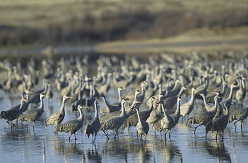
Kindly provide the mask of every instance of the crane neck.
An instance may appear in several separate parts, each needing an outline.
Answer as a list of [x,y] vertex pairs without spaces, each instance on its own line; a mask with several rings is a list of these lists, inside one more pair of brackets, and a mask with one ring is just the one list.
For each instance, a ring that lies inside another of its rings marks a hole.
[[137,108],[136,111],[138,117],[139,123],[141,120],[139,113],[139,110]]
[[126,103],[122,101],[121,104],[121,115],[119,116],[126,116],[125,108],[124,105]]
[[95,108],[95,113],[94,117],[95,119],[98,115],[98,110],[96,102],[94,105],[96,106],[94,106]]
[[177,103],[177,108],[175,112],[175,114],[180,116],[180,100],[178,98]]
[[191,97],[189,103],[192,104],[194,103],[194,97],[195,99],[194,90],[192,90],[191,95]]
[[110,105],[109,104],[106,100],[106,99],[105,95],[100,96],[102,97],[103,101],[104,102],[106,107],[109,108]]
[[230,92],[228,98],[227,97],[226,101],[231,101],[233,96],[233,89],[235,88],[231,86],[230,88]]
[[121,95],[121,91],[122,90],[118,89],[118,100],[120,103],[122,99]]
[[81,120],[79,121],[83,120],[83,114],[81,108],[79,106],[78,110],[80,115],[78,118],[78,120]]
[[216,95],[214,100],[215,102],[213,108],[212,106],[212,111],[216,112],[218,104],[218,100],[217,96],[219,95]]
[[40,104],[38,108],[39,110],[43,110],[44,106],[44,100],[43,102],[44,96],[40,96]]
[[178,94],[177,93],[177,97],[181,96],[183,93],[185,89],[183,88],[185,87],[181,87],[181,88]]
[[61,104],[60,112],[64,112],[65,102],[66,98],[63,97],[62,106]]

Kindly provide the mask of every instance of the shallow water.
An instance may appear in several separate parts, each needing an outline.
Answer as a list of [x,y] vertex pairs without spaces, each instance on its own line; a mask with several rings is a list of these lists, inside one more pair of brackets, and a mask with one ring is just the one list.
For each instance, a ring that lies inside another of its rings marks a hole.
[[[27,126],[24,122],[23,126],[20,124],[11,131],[10,128],[4,120],[0,118],[0,154],[1,162],[88,162],[172,162],[246,162],[248,146],[248,128],[247,120],[244,121],[243,131],[240,130],[240,123],[237,124],[237,130],[235,133],[233,122],[229,124],[224,133],[224,140],[215,140],[215,133],[209,133],[207,139],[204,135],[205,131],[205,127],[199,127],[197,131],[197,137],[193,133],[193,126],[187,127],[181,120],[171,132],[171,137],[166,140],[160,136],[159,132],[155,133],[150,130],[146,143],[136,139],[136,128],[132,128],[129,132],[126,128],[119,136],[119,139],[114,141],[113,134],[110,134],[110,140],[107,140],[103,132],[99,132],[95,143],[92,143],[91,138],[84,137],[83,130],[79,130],[76,134],[78,140],[74,140],[68,141],[68,134],[64,133],[59,133],[56,137],[53,132],[53,126],[45,127],[44,123],[44,119],[59,109],[61,103],[56,94],[49,107],[47,99],[44,100],[45,106],[45,110],[41,120],[36,122],[33,130],[31,123]],[[0,111],[5,110],[18,103],[18,99],[10,100],[7,96],[3,96],[0,100]],[[66,115],[64,121],[76,118],[76,113],[70,111],[69,104],[66,107]],[[84,110],[85,121],[93,115]],[[99,100],[100,104],[99,108],[103,107],[103,101]],[[115,91],[110,91],[113,95]]]

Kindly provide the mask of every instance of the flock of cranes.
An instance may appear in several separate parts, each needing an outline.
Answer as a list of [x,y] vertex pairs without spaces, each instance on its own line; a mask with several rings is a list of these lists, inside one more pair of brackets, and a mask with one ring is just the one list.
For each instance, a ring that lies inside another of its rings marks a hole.
[[[1,81],[0,88],[10,96],[14,94],[21,94],[20,104],[14,106],[9,109],[1,108],[0,118],[5,119],[10,126],[11,130],[15,127],[14,119],[18,123],[21,121],[33,122],[33,127],[35,127],[35,121],[39,121],[41,116],[46,110],[43,99],[47,98],[50,104],[53,99],[53,94],[56,92],[62,99],[61,107],[53,114],[46,117],[44,125],[54,125],[54,133],[65,132],[69,134],[69,140],[73,134],[76,140],[76,132],[83,127],[87,136],[92,136],[92,142],[96,140],[97,133],[102,131],[106,136],[110,140],[109,130],[115,131],[114,138],[118,138],[119,130],[129,129],[133,126],[136,127],[137,137],[145,141],[149,132],[154,132],[159,131],[162,136],[166,137],[167,133],[171,134],[171,130],[179,123],[180,119],[188,126],[195,125],[194,134],[199,126],[205,126],[207,135],[209,131],[216,132],[216,140],[219,132],[223,138],[225,128],[233,121],[236,129],[236,123],[240,121],[242,131],[243,121],[248,117],[248,108],[246,98],[247,87],[246,78],[248,74],[248,60],[246,59],[240,61],[232,60],[227,60],[221,61],[216,64],[208,60],[201,54],[196,54],[189,57],[165,54],[149,56],[148,60],[132,56],[119,57],[115,56],[99,56],[91,69],[91,65],[89,56],[78,57],[69,57],[68,60],[62,57],[58,60],[54,60],[47,58],[43,59],[40,63],[31,57],[29,62],[24,63],[20,62],[16,63],[12,63],[7,59],[0,62],[1,73],[8,75]],[[79,112],[79,117],[65,122],[64,119],[66,113],[65,108],[66,103],[71,106],[71,111]],[[84,114],[84,110],[94,113],[94,117],[85,123]],[[118,96],[114,97],[110,95],[111,90],[117,92]],[[104,104],[104,108],[99,108],[100,101]],[[41,82],[42,80],[43,88],[37,89]]]

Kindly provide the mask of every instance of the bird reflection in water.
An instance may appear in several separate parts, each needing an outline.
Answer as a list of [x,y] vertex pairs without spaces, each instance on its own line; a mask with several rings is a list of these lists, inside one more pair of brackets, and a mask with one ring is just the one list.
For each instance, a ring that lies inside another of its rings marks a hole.
[[218,158],[219,163],[220,162],[225,161],[231,162],[231,158],[229,153],[226,149],[224,143],[224,141],[206,140],[205,139],[199,140],[195,139],[195,140],[192,144],[195,149],[199,152],[205,154],[207,149],[208,154]]
[[146,162],[150,162],[149,161],[151,158],[151,151],[147,148],[146,144],[142,143],[140,144],[139,145],[139,153],[138,151],[139,161],[141,163]]
[[[80,159],[81,162],[81,157],[84,161],[85,160],[84,151],[81,145],[73,141],[72,143],[69,142],[62,138],[58,136],[56,136],[53,141],[51,139],[50,143],[54,150],[58,152],[60,154],[64,156],[65,161],[69,160],[67,159],[73,158],[73,160]],[[81,156],[79,157],[74,157],[76,156]]]
[[162,143],[161,146],[161,150],[162,160],[165,160],[165,162],[172,162],[176,161],[173,159],[177,157],[178,159],[179,160],[175,162],[179,162],[182,163],[183,161],[182,155],[178,147],[177,145],[176,147],[175,143],[174,145],[172,141],[168,140],[169,141],[160,142]]
[[96,162],[94,163],[98,163],[102,162],[102,158],[101,154],[97,151],[96,145],[94,142],[92,145],[92,148],[85,151],[86,155],[85,153],[86,159],[86,160]]
[[225,161],[231,162],[231,158],[228,151],[226,149],[224,143],[224,141],[220,141],[210,140],[212,141],[207,141],[206,143],[206,147],[209,154],[213,155],[214,157],[218,157],[218,161],[220,162]]
[[[118,139],[118,141],[114,140],[115,139],[111,139],[107,141],[106,141],[102,144],[100,144],[101,152],[102,156],[103,155],[109,154],[109,155],[119,159],[123,159],[125,160],[127,159],[128,147],[129,143],[130,145],[130,141],[127,137],[127,139],[123,137],[123,138]],[[107,161],[109,161],[108,159]]]

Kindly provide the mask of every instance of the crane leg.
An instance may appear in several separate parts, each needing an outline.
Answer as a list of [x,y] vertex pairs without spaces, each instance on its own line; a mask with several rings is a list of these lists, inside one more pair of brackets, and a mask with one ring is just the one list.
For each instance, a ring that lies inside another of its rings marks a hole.
[[236,123],[239,121],[235,121],[237,122],[234,122],[235,130],[236,133]]
[[218,132],[217,130],[216,136],[216,140],[217,142],[217,138]]
[[109,141],[109,137],[107,133],[103,130],[102,130],[106,136]]
[[241,122],[241,130],[242,132],[243,123],[243,119]]

